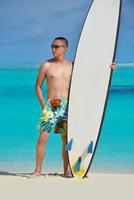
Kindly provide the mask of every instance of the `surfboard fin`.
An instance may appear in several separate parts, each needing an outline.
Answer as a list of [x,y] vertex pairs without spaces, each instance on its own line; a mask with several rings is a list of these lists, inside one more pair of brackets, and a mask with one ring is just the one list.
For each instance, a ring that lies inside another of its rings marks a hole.
[[71,151],[73,140],[74,139],[71,139],[66,146],[65,150],[67,151]]
[[75,165],[75,172],[79,172],[80,170],[81,163],[82,159],[83,158],[79,157]]
[[88,153],[92,153],[93,151],[93,142],[92,140],[88,147],[87,152]]

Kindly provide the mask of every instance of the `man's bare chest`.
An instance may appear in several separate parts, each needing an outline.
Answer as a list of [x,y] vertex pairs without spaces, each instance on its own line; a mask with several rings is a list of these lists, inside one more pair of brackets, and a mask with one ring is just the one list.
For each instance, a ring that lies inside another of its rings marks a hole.
[[71,75],[71,70],[66,67],[58,68],[59,67],[55,68],[57,67],[53,68],[52,68],[47,71],[46,76],[48,79],[70,79]]

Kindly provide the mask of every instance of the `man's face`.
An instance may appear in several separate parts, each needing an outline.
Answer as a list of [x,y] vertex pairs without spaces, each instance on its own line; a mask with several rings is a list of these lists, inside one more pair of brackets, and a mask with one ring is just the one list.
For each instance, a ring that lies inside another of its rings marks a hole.
[[62,40],[54,40],[51,46],[53,55],[54,57],[58,57],[65,54],[67,49],[66,43]]

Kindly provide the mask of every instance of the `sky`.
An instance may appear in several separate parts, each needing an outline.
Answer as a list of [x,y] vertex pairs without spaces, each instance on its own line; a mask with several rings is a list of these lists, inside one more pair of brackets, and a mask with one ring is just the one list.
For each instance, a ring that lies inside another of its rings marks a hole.
[[[53,39],[58,36],[63,36],[67,38],[69,42],[69,47],[68,52],[66,56],[68,60],[74,60],[74,56],[82,26],[89,7],[92,1],[90,0],[22,0],[0,0],[0,64],[17,63],[41,63],[46,60],[52,57],[50,46]],[[116,57],[116,63],[129,63],[134,62],[134,0],[122,0],[122,5],[121,20],[119,36]]]

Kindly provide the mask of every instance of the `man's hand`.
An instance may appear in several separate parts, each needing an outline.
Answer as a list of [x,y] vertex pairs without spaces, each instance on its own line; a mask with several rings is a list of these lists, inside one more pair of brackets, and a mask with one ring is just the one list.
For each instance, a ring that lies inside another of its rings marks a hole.
[[116,66],[116,64],[117,63],[113,62],[110,67],[112,70],[115,70]]
[[41,106],[42,110],[44,109],[45,105],[46,104],[42,104]]

